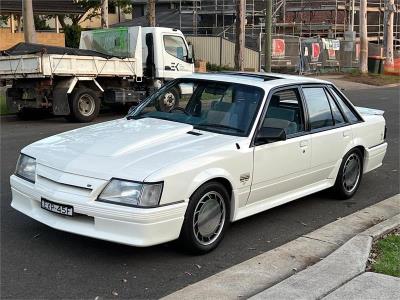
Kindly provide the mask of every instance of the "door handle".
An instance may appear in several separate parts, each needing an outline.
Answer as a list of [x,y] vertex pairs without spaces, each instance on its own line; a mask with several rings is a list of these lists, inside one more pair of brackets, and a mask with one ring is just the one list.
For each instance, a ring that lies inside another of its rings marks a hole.
[[346,130],[348,131],[343,131],[343,137],[350,137],[350,133],[351,135],[350,131]]
[[300,141],[300,146],[301,148],[309,146],[308,145],[308,141],[306,140],[302,140],[304,141]]

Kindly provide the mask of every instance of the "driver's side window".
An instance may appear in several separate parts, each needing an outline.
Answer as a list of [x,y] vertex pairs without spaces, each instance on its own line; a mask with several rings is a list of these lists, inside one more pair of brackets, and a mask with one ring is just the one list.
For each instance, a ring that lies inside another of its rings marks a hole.
[[287,136],[299,133],[305,130],[303,112],[301,100],[299,92],[297,88],[287,89],[278,91],[273,94],[270,99],[265,117],[262,126],[266,128],[283,129]]
[[181,60],[183,60],[188,56],[188,52],[186,46],[186,45],[182,37],[170,35],[164,35],[163,39],[164,41],[164,45],[166,52],[175,57]]

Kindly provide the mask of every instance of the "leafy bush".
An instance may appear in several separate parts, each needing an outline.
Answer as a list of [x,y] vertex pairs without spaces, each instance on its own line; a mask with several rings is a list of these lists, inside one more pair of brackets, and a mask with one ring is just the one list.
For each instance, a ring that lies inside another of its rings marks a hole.
[[234,69],[235,68],[231,68],[228,66],[220,66],[215,64],[207,63],[207,71],[212,71],[210,72],[214,71],[218,72],[223,71],[233,71]]
[[71,25],[67,25],[64,27],[65,41],[66,47],[79,48],[80,37],[82,29],[79,25],[73,24]]

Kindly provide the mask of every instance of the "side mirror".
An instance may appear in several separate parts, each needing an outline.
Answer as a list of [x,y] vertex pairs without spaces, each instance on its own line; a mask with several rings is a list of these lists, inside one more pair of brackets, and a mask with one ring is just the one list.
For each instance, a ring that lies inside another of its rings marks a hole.
[[255,140],[255,144],[258,145],[274,142],[278,141],[282,141],[286,140],[286,133],[284,129],[282,128],[262,127],[256,136]]
[[194,53],[193,46],[189,41],[188,46],[188,53],[187,62],[190,63],[194,63]]

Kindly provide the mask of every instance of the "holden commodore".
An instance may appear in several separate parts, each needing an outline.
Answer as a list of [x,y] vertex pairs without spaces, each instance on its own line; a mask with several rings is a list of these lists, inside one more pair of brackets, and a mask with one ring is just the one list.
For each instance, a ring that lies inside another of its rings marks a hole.
[[363,175],[381,165],[387,149],[385,121],[381,110],[356,107],[331,83],[309,78],[277,74],[245,73],[224,73],[220,74],[198,74],[172,81],[144,100],[123,118],[70,131],[40,140],[22,149],[15,172],[11,177],[12,207],[36,220],[56,229],[104,240],[135,246],[149,246],[178,239],[186,249],[202,253],[212,250],[218,245],[230,223],[313,193],[330,188],[341,199],[351,198],[357,190]]

